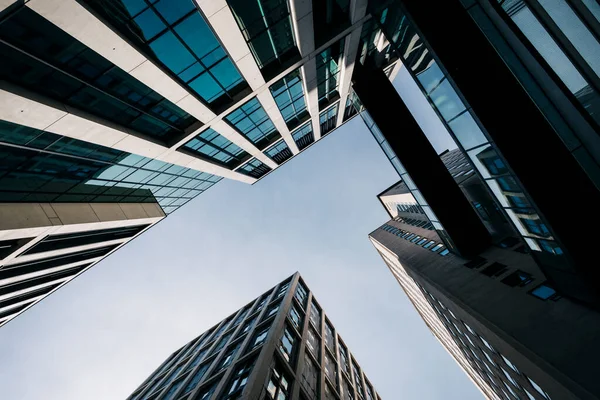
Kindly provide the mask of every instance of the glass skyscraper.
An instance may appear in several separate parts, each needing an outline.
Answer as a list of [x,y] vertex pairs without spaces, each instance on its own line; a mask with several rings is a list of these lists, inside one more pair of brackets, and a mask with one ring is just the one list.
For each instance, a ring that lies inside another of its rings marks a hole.
[[215,399],[229,400],[238,399],[294,400],[324,399],[329,400],[344,399],[381,400],[372,384],[300,275],[296,273],[243,307],[173,353],[135,390],[128,400]]

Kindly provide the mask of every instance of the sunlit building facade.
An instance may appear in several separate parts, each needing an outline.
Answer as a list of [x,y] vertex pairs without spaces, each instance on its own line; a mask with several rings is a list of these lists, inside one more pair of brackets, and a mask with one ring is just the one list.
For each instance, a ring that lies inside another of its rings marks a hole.
[[129,396],[128,400],[177,400],[240,399],[291,400],[344,399],[380,400],[379,395],[302,278],[296,273],[240,309],[172,354]]
[[[41,259],[86,251],[94,240],[104,243],[104,230],[130,224],[143,227],[137,235],[225,178],[253,184],[356,115],[347,99],[362,26],[366,16],[366,1],[336,1],[138,0],[47,0],[5,1],[0,3],[0,153],[0,249],[0,271],[11,269],[10,279],[0,278],[0,325],[23,311],[50,292],[37,290],[41,279],[56,290],[52,276],[72,266],[70,258],[36,267],[33,276],[27,263],[33,260],[29,248],[63,233],[89,234],[84,246],[77,241],[58,252],[47,250],[35,257]],[[103,257],[95,252],[94,262],[77,271],[81,273]],[[22,292],[23,285],[32,288],[30,293]]]
[[[592,66],[598,59],[598,3],[583,1],[400,1],[370,1],[371,26],[365,26],[362,37],[367,38],[353,77],[353,103],[401,179],[379,196],[391,219],[368,236],[430,330],[488,399],[598,399],[600,392],[594,369],[600,350],[594,339],[600,331],[599,279],[593,248],[578,240],[579,234],[598,224],[598,132],[594,99],[598,75]],[[397,92],[390,87],[381,69],[397,58],[401,60],[458,148],[438,155]],[[581,219],[565,212],[565,200],[577,201]],[[558,181],[568,184],[568,189],[556,191]]]

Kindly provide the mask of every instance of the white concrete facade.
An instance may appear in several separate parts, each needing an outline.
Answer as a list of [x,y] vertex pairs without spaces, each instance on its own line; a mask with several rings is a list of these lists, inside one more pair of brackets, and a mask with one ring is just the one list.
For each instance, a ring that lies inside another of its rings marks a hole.
[[[26,243],[15,248],[12,253],[0,260],[0,288],[3,292],[0,297],[0,327],[73,279],[90,268],[98,262],[163,219],[165,214],[157,203],[2,203],[0,206],[0,242],[20,239]],[[138,227],[146,226],[133,236],[101,241],[55,250],[24,254],[49,236],[80,233],[84,235],[92,231],[116,228]],[[37,263],[50,259],[98,249],[107,246],[116,246],[109,252],[100,256],[93,254],[88,258],[73,262],[57,263],[54,267],[41,269],[27,268],[28,263]],[[15,271],[6,275],[2,272]],[[75,268],[82,266],[86,268]]]
[[[316,56],[325,49],[345,37],[344,53],[341,60],[338,91],[340,96],[336,128],[342,125],[347,96],[350,90],[352,73],[359,44],[362,25],[369,17],[366,13],[367,0],[351,0],[349,12],[352,25],[319,47],[315,47],[312,0],[288,0],[293,32],[300,59],[271,79],[266,81],[226,0],[194,0],[199,11],[211,27],[215,35],[250,87],[251,92],[217,115],[185,87],[112,28],[75,0],[30,0],[24,5],[37,13],[200,121],[204,125],[189,131],[174,144],[166,145],[145,139],[143,135],[105,121],[81,111],[18,88],[15,90],[8,85],[0,87],[0,118],[8,121],[159,160],[247,183],[254,183],[256,179],[227,168],[202,158],[178,151],[180,147],[205,130],[211,128],[272,169],[280,167],[223,119],[251,98],[256,97],[294,155],[298,154],[299,150],[268,88],[294,70],[300,69],[307,108],[310,115],[315,142],[321,138],[319,115],[325,110],[319,110],[317,85]],[[3,0],[0,7],[8,7],[14,0]]]

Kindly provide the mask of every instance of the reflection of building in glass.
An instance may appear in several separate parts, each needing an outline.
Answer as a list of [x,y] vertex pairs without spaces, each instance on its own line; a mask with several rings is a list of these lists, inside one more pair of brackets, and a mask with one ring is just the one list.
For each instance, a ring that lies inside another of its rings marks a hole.
[[128,399],[268,399],[272,400],[351,399],[381,400],[373,386],[308,288],[297,273],[240,309],[169,356],[134,392]]

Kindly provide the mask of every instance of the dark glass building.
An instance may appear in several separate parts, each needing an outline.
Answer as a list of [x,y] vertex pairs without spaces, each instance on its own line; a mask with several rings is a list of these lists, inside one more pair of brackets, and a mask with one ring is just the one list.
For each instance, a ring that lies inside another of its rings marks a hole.
[[375,400],[381,399],[356,360],[300,275],[296,273],[240,309],[169,356],[127,400],[172,400],[176,399],[197,400],[217,399],[222,400],[245,399],[278,400],[350,400],[354,399]]

